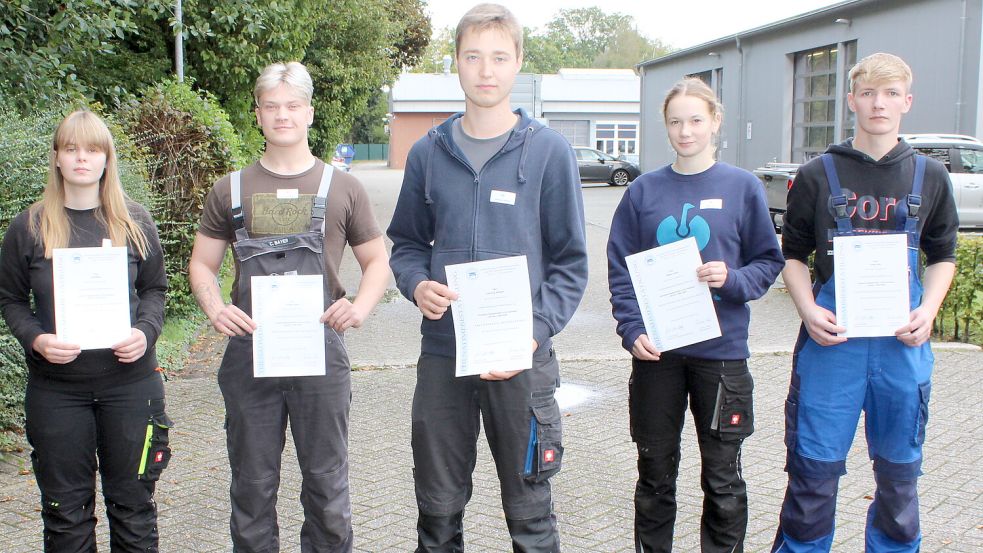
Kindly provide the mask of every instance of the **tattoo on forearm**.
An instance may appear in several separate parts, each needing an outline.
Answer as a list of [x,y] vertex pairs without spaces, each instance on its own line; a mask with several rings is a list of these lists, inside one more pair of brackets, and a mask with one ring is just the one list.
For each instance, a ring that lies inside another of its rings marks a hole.
[[213,313],[219,311],[224,307],[224,303],[221,299],[219,290],[217,286],[217,282],[211,283],[205,281],[194,286],[192,291],[199,305],[205,314],[209,316]]

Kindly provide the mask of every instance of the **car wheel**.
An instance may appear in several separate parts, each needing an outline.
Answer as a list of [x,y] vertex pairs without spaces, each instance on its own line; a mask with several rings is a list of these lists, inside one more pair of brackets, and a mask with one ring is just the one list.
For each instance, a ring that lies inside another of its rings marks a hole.
[[630,175],[626,170],[622,169],[618,169],[612,173],[611,182],[613,185],[620,186],[624,186],[628,184],[630,179]]

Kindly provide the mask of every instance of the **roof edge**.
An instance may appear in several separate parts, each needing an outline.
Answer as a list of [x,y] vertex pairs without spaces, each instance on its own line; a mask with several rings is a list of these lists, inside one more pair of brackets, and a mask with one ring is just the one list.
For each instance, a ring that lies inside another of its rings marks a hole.
[[760,34],[803,22],[847,8],[851,8],[880,2],[883,0],[846,0],[841,2],[756,27],[673,52],[657,58],[641,62],[635,66],[636,72],[640,72],[647,67],[669,61],[713,47],[722,45],[740,39]]

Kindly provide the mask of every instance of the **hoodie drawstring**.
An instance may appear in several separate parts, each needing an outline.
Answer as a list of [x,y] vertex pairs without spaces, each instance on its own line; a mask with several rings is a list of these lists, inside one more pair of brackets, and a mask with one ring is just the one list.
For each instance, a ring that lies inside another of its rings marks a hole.
[[427,163],[424,188],[424,197],[426,205],[432,205],[433,201],[430,195],[432,176],[432,163],[437,140],[437,131],[433,129],[430,131],[431,137],[427,159]]
[[531,141],[531,136],[534,130],[533,126],[529,126],[526,130],[527,135],[524,139],[518,167],[518,184],[526,184],[526,179],[524,175],[524,168],[526,163],[529,145]]

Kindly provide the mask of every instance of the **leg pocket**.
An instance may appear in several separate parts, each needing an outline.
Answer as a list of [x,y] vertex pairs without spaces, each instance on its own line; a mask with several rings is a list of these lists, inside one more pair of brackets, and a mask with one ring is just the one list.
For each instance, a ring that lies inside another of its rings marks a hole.
[[526,459],[524,475],[526,479],[535,482],[543,482],[560,471],[563,452],[562,439],[562,431],[559,407],[555,400],[549,404],[540,406],[532,406],[532,415],[530,419],[530,433]]
[[753,430],[753,379],[749,373],[734,375],[720,375],[715,406],[710,429],[712,434],[723,440],[740,440],[752,434]]
[[923,444],[925,440],[926,430],[926,426],[928,419],[928,407],[931,391],[931,382],[927,382],[918,385],[919,400],[914,434],[912,440],[913,445],[919,446]]
[[138,474],[139,480],[150,481],[157,481],[169,462],[171,455],[171,451],[169,447],[169,429],[174,425],[164,410],[164,400],[151,400],[151,414],[148,420],[146,438]]

